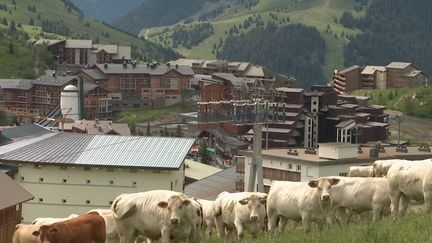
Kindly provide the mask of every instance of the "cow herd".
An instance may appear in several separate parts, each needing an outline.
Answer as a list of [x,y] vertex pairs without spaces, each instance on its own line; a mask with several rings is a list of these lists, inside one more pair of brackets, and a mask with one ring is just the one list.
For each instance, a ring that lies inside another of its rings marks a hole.
[[261,231],[267,231],[271,235],[283,232],[289,220],[302,223],[305,232],[310,231],[312,222],[320,228],[334,224],[345,224],[358,214],[368,211],[372,212],[372,221],[378,221],[384,215],[391,214],[394,218],[403,216],[411,202],[425,203],[427,211],[432,209],[432,159],[413,161],[395,159],[391,160],[376,160],[372,166],[351,166],[347,177],[323,177],[307,182],[273,181],[268,194],[256,192],[245,192],[235,193],[221,192],[214,201],[191,198],[179,192],[161,190],[119,195],[113,202],[111,209],[96,209],[82,215],[71,215],[67,218],[37,218],[31,225],[17,224],[12,243],[68,243],[83,242],[132,243],[161,241],[162,242],[201,242],[203,235],[210,235],[216,230],[219,237],[226,238],[236,234],[239,240],[247,232],[255,238]]

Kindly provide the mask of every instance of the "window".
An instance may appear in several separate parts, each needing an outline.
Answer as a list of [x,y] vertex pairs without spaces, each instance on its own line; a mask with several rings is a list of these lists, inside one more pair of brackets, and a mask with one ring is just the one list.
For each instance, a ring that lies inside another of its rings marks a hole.
[[346,177],[347,175],[347,173],[345,172],[341,173],[339,173],[339,176],[343,176]]
[[113,185],[115,183],[113,182],[115,181],[111,180],[109,182],[110,185]]
[[88,178],[86,182],[88,183],[86,184],[88,184],[92,183],[91,182],[90,178],[89,180]]
[[43,178],[39,178],[39,182],[43,182],[45,180]]
[[67,179],[63,179],[63,183],[67,183]]
[[109,201],[109,205],[112,205],[113,203],[113,201]]
[[21,175],[20,181],[24,181],[25,178],[22,176]]
[[292,169],[292,164],[289,164],[288,167],[288,169]]
[[84,171],[90,171],[91,169],[91,167],[89,166],[85,166],[84,169]]
[[133,186],[137,185],[137,183],[138,182],[134,181],[132,183]]
[[36,169],[42,169],[42,166],[38,164],[37,164],[33,167]]
[[148,79],[138,79],[138,83],[142,84],[144,86],[142,87],[149,88],[150,86],[150,80]]
[[62,199],[62,203],[66,203],[68,201],[66,199]]
[[90,204],[90,200],[86,200],[86,204]]
[[297,170],[300,171],[301,171],[301,166],[299,165],[297,165]]
[[43,202],[43,198],[39,198],[39,202]]

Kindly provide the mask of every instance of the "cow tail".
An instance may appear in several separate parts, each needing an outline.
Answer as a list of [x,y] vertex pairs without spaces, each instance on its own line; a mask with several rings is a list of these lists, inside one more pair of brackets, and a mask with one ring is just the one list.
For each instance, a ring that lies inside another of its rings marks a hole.
[[123,198],[123,194],[121,195],[120,195],[114,200],[112,204],[111,209],[113,211],[114,215],[116,218],[120,218],[128,216],[131,212],[132,213],[135,208],[135,204],[131,201],[129,201],[123,204],[121,208],[119,205],[119,204]]

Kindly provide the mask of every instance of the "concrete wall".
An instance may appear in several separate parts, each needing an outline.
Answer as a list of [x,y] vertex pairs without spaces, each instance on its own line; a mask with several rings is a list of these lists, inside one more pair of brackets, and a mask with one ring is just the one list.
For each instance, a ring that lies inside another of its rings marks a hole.
[[375,75],[376,81],[376,88],[379,89],[386,89],[387,87],[387,71],[382,71],[376,70],[376,77]]
[[341,144],[330,143],[328,144],[323,143],[319,144],[319,158],[335,159],[356,158],[358,155],[358,145],[354,144],[345,144],[347,143]]
[[[94,208],[109,208],[111,203],[119,194],[126,193],[140,192],[157,189],[161,189],[179,191],[183,191],[184,177],[183,167],[179,170],[148,170],[138,169],[134,172],[129,169],[123,169],[117,168],[111,171],[103,167],[87,167],[91,170],[87,170],[82,166],[68,166],[65,170],[59,166],[54,166],[44,165],[40,168],[36,168],[34,164],[22,164],[19,168],[18,172],[15,177],[16,181],[27,190],[34,195],[35,199],[23,204],[23,222],[30,222],[37,217],[65,217],[72,213],[83,213]],[[67,202],[62,202],[64,198]],[[64,178],[68,181],[63,182]],[[43,181],[39,180],[43,177]],[[90,180],[89,184],[86,180]]]

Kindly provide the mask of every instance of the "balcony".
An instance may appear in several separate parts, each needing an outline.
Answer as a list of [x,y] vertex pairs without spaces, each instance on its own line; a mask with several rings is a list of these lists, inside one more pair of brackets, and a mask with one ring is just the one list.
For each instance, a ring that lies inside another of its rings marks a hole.
[[236,173],[243,174],[245,173],[245,163],[243,162],[239,162],[236,166]]
[[242,192],[244,191],[244,183],[246,182],[242,181],[236,181],[236,190]]
[[337,84],[341,86],[345,86],[345,82],[337,79],[333,79],[332,82]]

